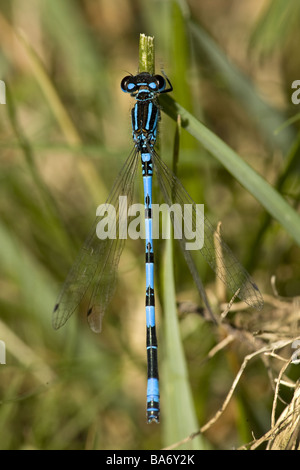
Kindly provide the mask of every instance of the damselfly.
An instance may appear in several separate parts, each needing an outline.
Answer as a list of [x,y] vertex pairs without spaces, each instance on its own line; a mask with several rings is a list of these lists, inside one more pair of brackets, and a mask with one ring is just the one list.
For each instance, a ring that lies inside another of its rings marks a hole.
[[[196,218],[196,205],[177,178],[169,169],[154,150],[160,113],[158,98],[159,94],[171,92],[173,88],[167,77],[144,72],[124,77],[121,83],[121,89],[135,98],[135,104],[132,110],[132,130],[134,147],[126,161],[111,191],[106,203],[115,207],[116,224],[112,224],[115,236],[108,236],[101,240],[97,237],[96,230],[99,218],[96,219],[91,231],[81,250],[66,280],[53,312],[53,325],[55,329],[60,328],[73,313],[89,289],[91,293],[87,315],[88,323],[93,331],[100,332],[103,316],[114,292],[117,269],[125,239],[122,235],[118,217],[124,210],[119,195],[127,196],[127,203],[132,201],[134,180],[139,158],[141,157],[144,192],[145,218],[146,301],[146,324],[148,379],[147,388],[147,422],[159,422],[160,405],[155,314],[154,287],[154,260],[152,226],[152,183],[153,169],[167,205],[177,204],[181,207],[188,204],[191,209],[187,214],[181,210],[183,225],[186,217],[191,218],[193,225]],[[230,249],[215,230],[205,215],[203,220],[204,244],[200,251],[210,266],[228,287],[230,291],[251,306],[260,309],[264,303],[258,288],[248,273],[237,260]],[[203,287],[191,254],[187,249],[185,235],[179,241],[183,253],[201,296],[208,306]],[[174,225],[174,214],[170,213],[171,219]]]

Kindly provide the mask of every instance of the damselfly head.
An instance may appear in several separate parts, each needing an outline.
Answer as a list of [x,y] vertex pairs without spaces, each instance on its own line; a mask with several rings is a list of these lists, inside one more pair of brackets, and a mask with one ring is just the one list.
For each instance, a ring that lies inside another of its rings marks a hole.
[[160,75],[152,75],[146,72],[143,72],[135,76],[129,75],[124,77],[121,82],[121,88],[123,92],[129,93],[133,96],[141,91],[146,91],[157,93],[163,92],[166,87],[166,81],[164,77]]

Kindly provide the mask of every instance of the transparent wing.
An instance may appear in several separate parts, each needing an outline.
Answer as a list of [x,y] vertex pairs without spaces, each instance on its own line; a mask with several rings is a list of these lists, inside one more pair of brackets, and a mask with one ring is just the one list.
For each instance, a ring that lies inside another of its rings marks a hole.
[[[263,305],[263,298],[256,284],[246,270],[237,259],[231,250],[204,214],[202,232],[197,225],[197,214],[196,205],[179,180],[160,158],[156,152],[152,152],[154,164],[159,185],[166,201],[169,206],[173,204],[179,204],[182,210],[178,211],[182,218],[180,224],[190,224],[194,232],[196,232],[199,239],[204,236],[204,242],[200,252],[219,278],[223,281],[232,294],[236,294],[241,300],[245,301],[248,305],[257,309],[261,309]],[[183,232],[182,238],[179,242],[188,265],[201,296],[203,297],[203,287],[190,252],[185,247],[190,240],[186,239]],[[189,210],[184,211],[184,205],[189,205]],[[174,214],[171,213],[171,218],[174,226]]]
[[[123,166],[106,202],[107,214],[106,220],[108,229],[106,231],[107,238],[99,239],[96,230],[101,217],[97,217],[86,240],[81,249],[69,273],[59,296],[53,312],[52,323],[55,329],[61,328],[74,312],[88,291],[91,292],[89,302],[88,313],[88,321],[91,329],[97,332],[101,331],[101,321],[115,288],[116,272],[121,254],[123,249],[125,240],[119,237],[119,215],[131,204],[133,193],[135,175],[138,161],[137,153],[134,148]],[[119,195],[127,197],[127,204],[125,204],[126,199],[119,199]],[[115,212],[108,209],[114,208]]]

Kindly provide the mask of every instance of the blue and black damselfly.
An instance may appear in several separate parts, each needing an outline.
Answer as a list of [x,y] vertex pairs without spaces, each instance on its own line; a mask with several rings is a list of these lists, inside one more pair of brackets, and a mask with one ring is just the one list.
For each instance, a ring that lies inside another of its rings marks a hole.
[[[78,255],[77,259],[66,280],[53,312],[53,325],[56,330],[65,324],[86,294],[90,292],[89,305],[87,313],[88,323],[93,331],[100,332],[103,316],[114,292],[117,268],[125,240],[119,221],[124,210],[123,201],[128,205],[132,201],[134,181],[139,159],[141,157],[144,192],[145,219],[146,294],[146,334],[148,374],[147,395],[147,422],[159,422],[159,386],[154,291],[154,260],[152,226],[152,177],[154,172],[165,200],[169,207],[175,204],[182,208],[186,205],[190,207],[190,212],[180,211],[182,219],[180,223],[184,224],[187,216],[194,227],[197,215],[196,205],[177,178],[169,169],[154,150],[160,113],[158,98],[159,94],[171,92],[173,88],[169,80],[161,75],[152,75],[144,71],[134,76],[130,75],[124,77],[121,83],[121,89],[135,98],[135,104],[132,110],[132,128],[134,147],[126,161],[114,185],[106,202],[107,207],[111,205],[115,208],[114,218],[115,222],[111,225],[114,237],[107,233],[106,238],[100,240],[97,235],[96,228],[99,221],[97,217],[90,233]],[[202,229],[204,237],[204,243],[200,251],[207,262],[232,293],[236,295],[250,306],[260,309],[264,303],[258,288],[248,273],[238,261],[230,249],[206,217],[204,216]],[[184,233],[179,241],[185,258],[201,296],[210,311],[203,287],[191,254],[186,248],[186,239]],[[174,213],[170,212],[171,221],[175,224]]]

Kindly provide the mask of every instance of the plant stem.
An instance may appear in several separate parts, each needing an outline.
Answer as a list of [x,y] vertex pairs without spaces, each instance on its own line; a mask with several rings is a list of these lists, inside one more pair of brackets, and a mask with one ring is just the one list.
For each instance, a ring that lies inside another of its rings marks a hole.
[[139,47],[139,73],[144,72],[149,72],[152,76],[155,72],[155,57],[154,36],[147,36],[144,34],[140,34]]

